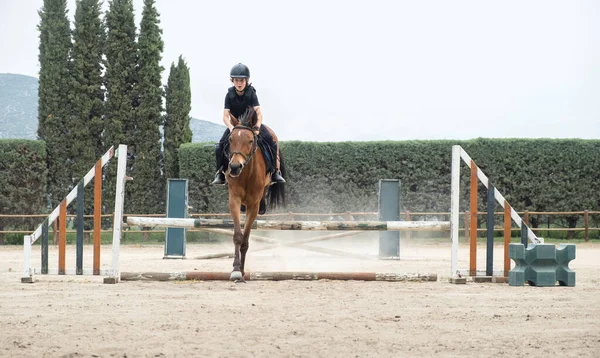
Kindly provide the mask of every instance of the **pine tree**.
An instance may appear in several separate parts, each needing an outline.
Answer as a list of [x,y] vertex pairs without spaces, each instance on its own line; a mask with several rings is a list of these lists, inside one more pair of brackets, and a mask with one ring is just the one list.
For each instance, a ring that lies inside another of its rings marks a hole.
[[[72,91],[69,95],[71,113],[70,118],[70,155],[72,166],[73,186],[77,184],[92,167],[96,161],[105,151],[102,141],[102,133],[103,127],[102,120],[104,96],[102,69],[103,44],[105,36],[103,24],[100,15],[100,7],[99,0],[77,0],[74,20],[73,39],[73,47],[71,55],[70,78],[70,87]],[[85,212],[89,214],[93,213],[93,186],[89,184],[84,193],[85,201]],[[94,180],[102,180],[101,177]]]
[[99,0],[78,0],[75,15],[73,35],[73,46],[70,78],[72,91],[69,97],[72,110],[70,124],[71,157],[73,162],[73,176],[77,181],[92,167],[95,162],[105,151],[102,141],[102,118],[104,95],[102,73],[103,44],[105,36],[103,25],[100,16],[100,7]]
[[163,68],[160,64],[163,48],[162,31],[159,27],[159,15],[156,9],[154,0],[145,0],[142,15],[138,45],[139,49],[139,87],[140,105],[137,112],[137,129],[135,139],[136,144],[135,161],[135,179],[132,184],[133,200],[131,210],[137,213],[155,213],[165,211],[164,201],[165,185],[162,173],[163,157],[161,149],[161,140],[160,127],[162,123],[162,101],[163,97],[161,75]]
[[165,89],[166,103],[166,113],[164,125],[165,178],[179,178],[179,170],[178,151],[181,144],[191,142],[192,138],[192,134],[190,126],[191,95],[189,69],[181,55],[176,67],[174,63],[171,66],[167,85]]
[[[105,58],[104,64],[106,69],[104,80],[106,92],[104,127],[104,143],[106,147],[115,146],[116,149],[119,144],[128,144],[129,159],[133,158],[135,150],[136,111],[139,103],[139,99],[136,93],[137,87],[137,54],[136,33],[132,0],[110,0],[109,9],[106,14],[105,21],[107,36],[104,48]],[[116,174],[116,166],[111,165],[106,173],[108,181],[106,195],[106,206],[108,210],[112,210],[114,202],[114,178]],[[125,212],[130,212],[131,196],[131,185],[126,185],[126,191]],[[132,172],[133,160],[128,160],[127,175],[134,176]]]
[[40,21],[38,28],[40,32],[39,57],[40,69],[39,75],[38,104],[38,137],[46,142],[48,169],[48,190],[51,206],[57,205],[69,191],[71,183],[70,153],[68,133],[70,129],[68,121],[69,109],[68,103],[69,85],[69,55],[71,47],[71,33],[69,21],[67,17],[66,0],[44,0],[42,9],[39,11]]

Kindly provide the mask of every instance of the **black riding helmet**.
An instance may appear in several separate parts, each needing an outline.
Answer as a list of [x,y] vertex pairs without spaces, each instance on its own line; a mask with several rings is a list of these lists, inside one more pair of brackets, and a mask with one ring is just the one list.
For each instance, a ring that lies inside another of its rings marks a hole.
[[232,67],[232,68],[230,72],[230,77],[233,78],[249,78],[250,76],[250,72],[249,68],[245,65],[241,63],[239,63]]

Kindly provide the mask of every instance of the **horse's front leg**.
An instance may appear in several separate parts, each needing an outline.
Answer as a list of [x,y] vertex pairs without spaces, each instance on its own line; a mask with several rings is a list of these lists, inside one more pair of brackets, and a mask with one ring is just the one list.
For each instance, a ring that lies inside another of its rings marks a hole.
[[234,223],[234,233],[233,237],[234,249],[234,253],[233,270],[230,275],[230,280],[235,281],[243,280],[243,275],[241,272],[241,268],[240,251],[243,241],[243,234],[241,230],[240,207],[241,203],[239,199],[237,199],[230,195],[229,200],[229,207],[233,223]]
[[241,253],[241,272],[243,276],[245,272],[245,264],[246,254],[249,248],[249,239],[253,224],[258,214],[259,206],[259,202],[254,204],[247,207],[246,218],[244,226],[243,239],[240,249]]

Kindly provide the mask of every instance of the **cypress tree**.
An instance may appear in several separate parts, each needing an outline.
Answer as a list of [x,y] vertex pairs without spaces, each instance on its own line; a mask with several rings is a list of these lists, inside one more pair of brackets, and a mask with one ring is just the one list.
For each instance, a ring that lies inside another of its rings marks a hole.
[[145,0],[142,15],[138,45],[139,49],[139,89],[140,105],[137,112],[137,128],[135,140],[136,144],[135,161],[135,179],[132,184],[133,198],[131,210],[137,213],[155,213],[164,211],[164,203],[165,183],[162,175],[163,155],[161,149],[161,138],[160,127],[162,123],[162,100],[163,96],[161,78],[163,68],[160,64],[163,48],[162,31],[159,27],[159,15],[156,9],[154,0]]
[[[104,126],[104,143],[107,148],[114,144],[115,150],[120,143],[128,145],[129,158],[133,158],[135,151],[135,124],[136,118],[135,114],[139,100],[136,93],[137,83],[137,75],[136,71],[137,61],[136,29],[135,25],[132,0],[111,0],[105,19],[105,24],[107,31],[106,41],[104,47],[105,59],[104,64],[106,69],[104,79],[106,94]],[[106,206],[108,210],[112,210],[114,202],[114,194],[116,167],[112,164],[106,172],[106,176],[109,181],[106,186]],[[129,213],[131,187],[126,185],[126,206],[125,211]],[[127,175],[133,176],[132,169],[132,161],[128,160]]]
[[71,87],[73,91],[69,97],[72,109],[71,122],[71,155],[73,163],[73,177],[77,180],[84,176],[95,162],[105,151],[102,141],[102,117],[104,94],[102,79],[102,60],[103,52],[102,47],[105,35],[103,25],[100,16],[100,7],[99,0],[78,0],[75,15],[73,35],[73,45],[71,71]]
[[38,29],[40,33],[39,56],[40,70],[39,74],[38,105],[38,137],[46,142],[48,170],[48,190],[51,206],[57,205],[69,191],[71,183],[70,153],[68,133],[70,129],[68,121],[69,109],[68,103],[69,83],[69,55],[71,47],[71,33],[66,6],[66,0],[44,0],[42,9],[38,12],[41,20]]
[[180,145],[184,143],[190,143],[192,139],[192,134],[190,126],[191,95],[189,69],[181,55],[176,67],[174,63],[171,66],[167,85],[165,89],[166,103],[166,113],[164,127],[165,178],[179,178],[179,166],[178,153]]

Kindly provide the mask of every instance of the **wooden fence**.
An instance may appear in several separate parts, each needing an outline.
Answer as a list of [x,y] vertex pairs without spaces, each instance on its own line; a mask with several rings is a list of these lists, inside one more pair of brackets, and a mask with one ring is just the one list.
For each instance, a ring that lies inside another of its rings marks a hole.
[[[600,227],[592,225],[590,216],[595,215],[600,216],[600,211],[593,211],[585,210],[583,211],[559,212],[540,212],[528,211],[518,212],[528,226],[535,232],[552,231],[575,232],[584,232],[584,238],[586,242],[589,241],[589,235],[590,231],[600,231]],[[378,219],[378,212],[352,212],[330,213],[300,213],[288,212],[286,213],[272,213],[260,216],[265,218],[286,220],[291,221],[301,219],[319,218],[320,219],[327,218],[335,220],[340,220],[351,221],[359,218],[364,220],[369,219]],[[573,228],[547,227],[540,227],[534,228],[530,226],[530,220],[532,216],[583,216],[583,226]],[[427,217],[437,217],[441,220],[446,220],[450,216],[450,212],[415,212],[405,211],[401,213],[403,219],[407,221],[412,221],[421,219]],[[48,214],[0,214],[0,219],[7,219],[20,220],[28,218],[45,218]],[[467,211],[460,214],[464,217],[464,227],[459,229],[468,239],[470,231],[470,213]],[[213,213],[209,214],[190,214],[190,218],[199,217],[211,217],[216,218],[229,216],[229,213]],[[33,230],[0,230],[0,236],[4,234],[30,234]],[[164,214],[126,214],[123,216],[156,217],[164,217]],[[54,236],[56,239],[58,230],[57,221],[53,225]],[[146,230],[142,233],[163,232],[165,230]],[[101,218],[112,218],[113,214],[104,214]],[[478,212],[477,215],[485,216],[487,212]],[[498,226],[494,231],[502,231],[503,227]],[[495,215],[503,215],[505,212],[495,212]],[[103,232],[112,232],[112,229],[100,230]],[[93,215],[85,215],[84,218],[93,218]],[[480,228],[476,231],[486,231],[486,228]],[[91,233],[93,230],[84,230],[85,233]],[[76,215],[66,215],[70,219]],[[74,229],[66,232],[77,232]],[[189,231],[201,231],[199,230],[189,229]]]

